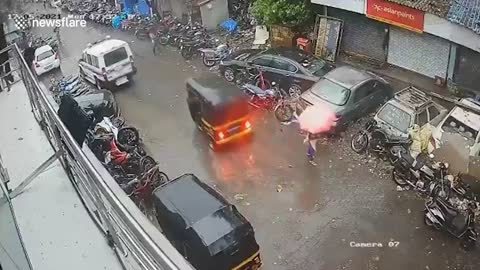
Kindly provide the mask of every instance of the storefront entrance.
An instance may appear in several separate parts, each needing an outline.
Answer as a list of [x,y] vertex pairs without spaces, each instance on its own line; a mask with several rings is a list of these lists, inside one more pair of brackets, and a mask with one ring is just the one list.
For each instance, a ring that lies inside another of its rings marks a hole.
[[359,14],[343,10],[332,8],[328,8],[327,13],[328,16],[338,18],[344,21],[342,38],[340,48],[345,53],[369,58],[380,63],[386,62],[386,47],[388,40],[388,25],[384,23],[367,18],[363,14]]

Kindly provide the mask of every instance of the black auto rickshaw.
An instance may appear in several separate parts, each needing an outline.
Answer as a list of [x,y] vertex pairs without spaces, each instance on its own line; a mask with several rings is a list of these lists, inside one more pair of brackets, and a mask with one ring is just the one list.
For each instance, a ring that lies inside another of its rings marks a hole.
[[226,201],[219,193],[201,181],[193,174],[185,174],[161,186],[154,190],[154,203],[158,222],[164,234],[180,253],[198,270],[258,270],[262,264],[259,252],[259,246],[256,241],[253,228],[244,216],[238,212],[235,206]]
[[204,131],[209,138],[209,146],[213,149],[230,141],[239,139],[252,134],[252,127],[250,119],[248,102],[245,94],[234,85],[226,82],[213,74],[209,76],[197,78],[190,78],[186,84],[186,89],[188,94],[187,101],[190,113],[193,120],[200,130]]

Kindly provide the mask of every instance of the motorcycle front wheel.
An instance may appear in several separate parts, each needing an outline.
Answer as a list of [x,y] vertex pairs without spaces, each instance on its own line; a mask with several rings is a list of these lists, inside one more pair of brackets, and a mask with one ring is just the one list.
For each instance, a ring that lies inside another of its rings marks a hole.
[[405,180],[406,176],[404,173],[400,172],[401,171],[397,168],[393,168],[392,173],[392,179],[397,185],[402,187],[405,186],[409,185],[407,181]]
[[117,139],[119,143],[123,146],[127,146],[132,147],[136,146],[139,142],[139,133],[137,129],[133,127],[124,127],[118,130],[118,137]]
[[213,67],[216,63],[216,61],[215,60],[211,60],[209,59],[205,56],[204,55],[202,61],[205,66],[208,67]]
[[351,143],[351,147],[353,151],[359,154],[365,151],[367,148],[369,140],[368,135],[363,131],[358,131],[352,138]]
[[182,57],[186,60],[188,60],[192,58],[193,54],[191,50],[192,49],[182,49],[181,52]]
[[159,38],[159,41],[161,45],[167,45],[169,41],[169,38],[165,36],[163,36]]
[[433,227],[434,225],[432,221],[431,221],[429,217],[428,219],[426,212],[424,215],[424,223],[429,227]]

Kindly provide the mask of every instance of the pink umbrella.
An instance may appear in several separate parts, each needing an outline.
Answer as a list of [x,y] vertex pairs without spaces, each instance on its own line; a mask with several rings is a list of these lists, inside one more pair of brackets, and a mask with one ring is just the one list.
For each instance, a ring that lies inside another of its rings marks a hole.
[[328,106],[324,105],[317,104],[313,106],[308,106],[301,114],[298,119],[301,129],[314,134],[319,133],[326,132],[330,130],[334,124],[337,119],[336,115]]

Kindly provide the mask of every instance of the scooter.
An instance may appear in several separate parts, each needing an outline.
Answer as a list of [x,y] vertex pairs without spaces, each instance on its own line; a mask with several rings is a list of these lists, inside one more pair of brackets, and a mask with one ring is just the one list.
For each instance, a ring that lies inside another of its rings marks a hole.
[[232,51],[228,45],[229,44],[221,44],[214,49],[212,48],[205,48],[199,49],[201,53],[202,57],[202,61],[205,66],[208,67],[212,67],[223,60],[227,57],[232,53]]
[[474,249],[477,237],[477,233],[475,230],[475,215],[474,211],[477,207],[476,203],[471,202],[466,212],[465,213],[455,208],[445,200],[438,198],[430,198],[425,204],[425,215],[424,220],[426,225],[434,228],[438,230],[446,231],[455,237],[463,240],[462,245],[464,249],[469,250]]

